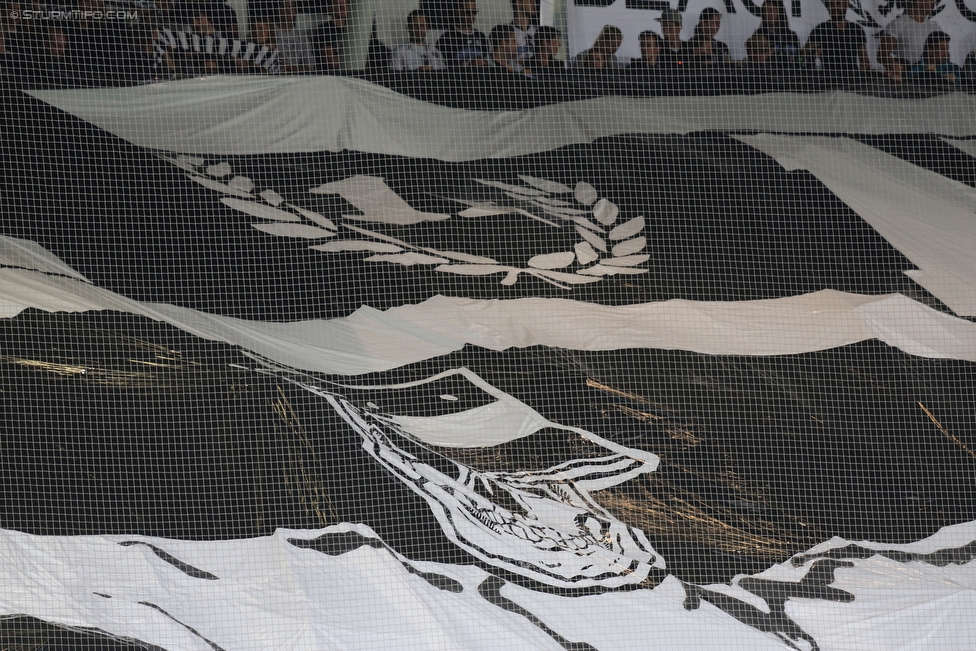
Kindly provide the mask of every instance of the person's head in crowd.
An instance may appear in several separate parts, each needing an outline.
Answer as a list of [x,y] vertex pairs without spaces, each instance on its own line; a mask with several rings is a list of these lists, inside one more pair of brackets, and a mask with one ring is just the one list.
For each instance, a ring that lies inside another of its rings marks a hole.
[[641,55],[641,60],[645,66],[653,67],[657,65],[657,61],[661,51],[661,44],[658,35],[649,29],[640,33],[639,38],[639,44]]
[[11,34],[17,32],[21,25],[22,8],[20,2],[5,2],[4,7],[3,14],[0,18],[2,21],[0,24],[4,33]]
[[277,22],[279,28],[286,31],[294,29],[298,13],[297,5],[295,0],[281,0],[279,7],[278,18]]
[[926,66],[939,66],[949,62],[950,53],[949,49],[950,41],[949,35],[940,31],[936,31],[931,33],[927,38],[924,46],[923,55],[923,60]]
[[215,30],[209,15],[204,10],[198,10],[193,17],[193,28],[194,32],[202,36],[210,36],[215,34]]
[[682,44],[680,36],[682,28],[682,14],[676,10],[667,9],[662,12],[660,20],[663,35],[666,46],[672,50],[677,51],[681,48]]
[[329,7],[330,24],[343,29],[347,24],[349,12],[349,0],[331,0]]
[[774,30],[787,29],[788,25],[783,0],[765,0],[761,9],[761,16],[762,20],[761,27]]
[[605,25],[596,39],[593,45],[593,51],[605,57],[613,57],[619,49],[622,43],[623,38],[622,31],[617,27],[613,25]]
[[911,17],[919,21],[919,22],[932,15],[936,5],[936,0],[911,0],[909,7],[906,12]]
[[497,65],[510,66],[511,62],[517,58],[517,43],[514,28],[510,25],[497,25],[491,30],[489,38],[492,50],[491,57]]
[[259,45],[265,45],[272,49],[276,49],[274,42],[274,33],[270,24],[266,21],[257,21],[254,25],[251,35],[254,42]]
[[555,27],[549,26],[540,26],[537,31],[534,40],[534,49],[533,68],[540,67],[549,67],[555,59],[556,55],[562,47],[562,40],[560,32]]
[[456,26],[463,33],[468,34],[473,31],[478,12],[477,4],[475,0],[465,0],[458,5],[456,20]]
[[425,45],[428,29],[428,24],[426,15],[421,9],[415,9],[408,14],[407,19],[407,30],[410,43],[418,45]]
[[846,15],[848,7],[848,0],[827,0],[827,8],[832,22],[846,22]]
[[68,46],[68,38],[64,31],[58,27],[53,27],[48,30],[48,36],[45,45],[46,54],[55,59],[61,59],[66,55]]
[[701,12],[698,25],[696,27],[696,37],[703,38],[709,40],[713,40],[721,27],[722,17],[720,12],[713,8],[708,7]]
[[767,38],[760,34],[755,34],[746,41],[745,47],[747,54],[747,63],[754,65],[763,65],[767,64],[772,56],[773,52],[772,48]]
[[538,7],[537,0],[514,0],[514,4],[513,11],[514,15],[513,24],[524,31],[530,26],[538,22]]
[[133,27],[135,35],[135,39],[136,49],[142,54],[149,58],[155,58],[155,44],[159,37],[159,31],[152,24],[140,22]]
[[579,55],[575,61],[576,67],[598,69],[618,67],[615,55],[622,42],[622,32],[618,27],[611,25],[605,25],[591,47]]

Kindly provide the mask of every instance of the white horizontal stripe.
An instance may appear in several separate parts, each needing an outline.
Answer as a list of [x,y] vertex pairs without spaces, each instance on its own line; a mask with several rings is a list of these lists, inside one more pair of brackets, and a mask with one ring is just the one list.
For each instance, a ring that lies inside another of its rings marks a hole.
[[531,298],[505,301],[488,301],[438,296],[417,305],[407,305],[384,311],[363,307],[347,318],[280,323],[252,321],[215,315],[172,305],[140,303],[76,280],[18,269],[0,269],[0,316],[10,317],[29,307],[50,311],[122,310],[166,322],[198,336],[237,345],[294,368],[340,374],[358,374],[386,370],[452,352],[469,343],[493,350],[542,345],[581,350],[614,350],[632,348],[680,349],[710,354],[763,355],[795,354],[827,349],[875,338],[915,356],[976,361],[976,324],[935,311],[901,295],[863,296],[829,290],[781,299],[734,302],[700,302],[681,300],[613,307],[560,299]]
[[877,98],[841,92],[825,94],[773,94],[750,96],[629,98],[608,97],[555,104],[522,111],[472,111],[429,104],[358,79],[328,76],[277,78],[222,76],[122,88],[30,91],[33,95],[137,145],[175,152],[206,154],[252,154],[351,150],[455,161],[531,154],[621,133],[685,133],[706,129],[804,133],[935,133],[950,136],[976,135],[976,96],[960,93],[919,100]]

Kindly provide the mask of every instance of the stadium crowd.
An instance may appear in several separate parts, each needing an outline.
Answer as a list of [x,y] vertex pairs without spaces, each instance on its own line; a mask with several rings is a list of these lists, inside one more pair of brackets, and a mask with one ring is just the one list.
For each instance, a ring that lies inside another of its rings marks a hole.
[[[391,50],[374,41],[370,49],[370,70],[415,76],[448,75],[461,72],[550,80],[580,74],[626,74],[633,82],[672,79],[692,70],[747,76],[763,75],[783,80],[815,70],[823,78],[842,80],[867,73],[897,85],[918,81],[950,88],[976,85],[976,49],[961,67],[949,60],[949,38],[931,18],[936,0],[910,0],[910,7],[877,35],[877,65],[873,71],[867,54],[868,36],[862,27],[846,19],[848,0],[824,0],[831,18],[816,27],[802,46],[787,22],[783,0],[766,0],[761,7],[761,27],[745,42],[746,59],[733,61],[726,44],[716,39],[724,15],[711,7],[701,11],[692,38],[681,40],[683,15],[673,9],[662,12],[658,29],[640,33],[640,58],[625,63],[617,56],[623,37],[619,28],[607,24],[589,48],[567,61],[557,58],[565,43],[558,29],[539,25],[537,0],[513,0],[513,20],[484,33],[475,28],[477,0],[457,0],[452,25],[435,40],[430,37],[431,19],[419,9],[406,18],[407,41]],[[242,35],[235,10],[219,0],[123,0],[107,5],[105,0],[76,0],[70,5],[35,4],[20,0],[7,0],[0,21],[0,79],[8,85],[119,85],[221,73],[296,74],[335,73],[343,69],[345,32],[349,15],[349,0],[263,0],[249,5],[248,32]],[[298,21],[303,14],[323,17],[317,21]]]

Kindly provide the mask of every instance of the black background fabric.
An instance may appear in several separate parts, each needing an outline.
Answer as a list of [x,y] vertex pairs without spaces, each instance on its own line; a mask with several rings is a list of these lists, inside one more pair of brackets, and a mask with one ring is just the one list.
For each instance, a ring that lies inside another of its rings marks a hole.
[[[618,136],[528,156],[457,163],[350,152],[206,158],[208,164],[228,162],[236,174],[247,175],[260,189],[271,188],[290,201],[341,222],[341,215],[358,212],[337,195],[312,195],[308,189],[357,174],[378,176],[417,210],[454,214],[466,206],[443,197],[493,198],[474,178],[519,184],[518,173],[574,184],[585,180],[618,206],[627,218],[644,215],[648,274],[615,277],[565,290],[524,274],[514,287],[501,286],[499,276],[468,277],[434,271],[432,267],[366,262],[362,253],[324,253],[307,248],[321,242],[266,234],[250,226],[263,221],[222,205],[219,193],[200,186],[172,163],[33,99],[16,94],[12,106],[17,119],[2,122],[5,153],[1,177],[5,207],[1,234],[36,241],[100,286],[138,300],[173,304],[241,318],[276,321],[346,316],[365,304],[381,310],[442,295],[484,299],[545,296],[617,305],[681,298],[712,301],[776,298],[829,289],[868,294],[900,292],[944,310],[942,304],[902,273],[914,266],[807,171],[787,172],[774,160],[723,133]],[[517,214],[393,226],[357,221],[355,225],[425,246],[485,255],[522,268],[532,255],[571,250],[579,238],[570,222],[557,229]],[[886,136],[867,140],[891,150],[936,151],[928,160],[972,184],[966,158],[941,156],[947,146],[935,137]]]
[[[366,402],[391,400],[391,390],[344,390],[338,384],[382,385],[416,381],[462,365],[560,425],[579,427],[620,444],[653,452],[663,459],[658,470],[621,485],[613,497],[634,500],[659,514],[642,523],[647,536],[675,576],[693,582],[727,581],[738,572],[758,572],[831,537],[897,543],[919,540],[945,525],[976,519],[972,475],[976,422],[971,406],[975,376],[973,363],[913,357],[873,340],[836,349],[788,356],[722,356],[650,349],[586,352],[537,347],[495,353],[474,347],[391,371],[354,378],[335,376],[311,378],[365,409]],[[30,310],[0,323],[4,352],[0,362],[0,425],[1,527],[45,535],[136,534],[199,540],[229,539],[271,534],[276,527],[319,528],[341,522],[365,522],[390,546],[412,559],[465,564],[475,562],[445,538],[427,503],[382,468],[362,448],[363,441],[325,401],[279,376],[253,372],[257,363],[229,345],[205,341],[142,317],[115,313],[49,314]],[[531,463],[539,454],[572,456],[545,432],[506,445],[510,458]],[[920,406],[924,405],[954,440],[937,427]],[[742,542],[756,539],[768,541],[752,548]]]

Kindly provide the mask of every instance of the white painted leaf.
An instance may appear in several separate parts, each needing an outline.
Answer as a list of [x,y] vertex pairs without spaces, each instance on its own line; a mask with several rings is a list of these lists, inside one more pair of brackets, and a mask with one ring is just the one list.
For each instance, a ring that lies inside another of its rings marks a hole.
[[514,192],[527,197],[533,197],[545,194],[544,192],[532,188],[528,188],[521,186],[512,185],[494,181],[490,181],[479,179],[472,179],[477,183],[505,191]]
[[609,267],[606,267],[600,264],[596,264],[591,267],[580,270],[576,272],[578,274],[592,276],[597,276],[614,275],[617,271]]
[[297,211],[306,218],[326,228],[334,230],[338,230],[336,225],[329,219],[316,212],[307,210],[291,204],[286,204],[291,208]]
[[583,241],[576,244],[574,248],[577,259],[581,265],[586,265],[599,259],[599,255],[588,242]]
[[587,229],[595,232],[601,234],[605,232],[603,228],[598,225],[593,223],[587,219],[582,217],[575,217],[572,221]]
[[606,244],[602,238],[588,230],[580,226],[576,226],[576,231],[585,241],[589,242],[592,246],[601,251],[606,252],[607,250]]
[[584,180],[577,183],[574,192],[574,196],[577,201],[585,205],[591,205],[597,200],[598,194],[595,188]]
[[519,174],[519,178],[526,183],[534,187],[549,193],[571,193],[574,191],[564,184],[549,180]]
[[180,168],[190,172],[197,173],[197,170],[195,166],[186,160],[186,157],[180,156],[175,159],[160,155],[160,158]]
[[613,257],[623,257],[631,255],[643,250],[646,245],[646,237],[638,237],[620,243],[614,246],[612,250]]
[[471,207],[458,213],[462,217],[477,217],[517,213],[553,227],[558,228],[557,224],[531,213],[523,209],[509,206],[497,206],[490,203],[472,202],[445,197],[444,198],[470,206]]
[[569,284],[586,284],[594,282],[599,279],[593,278],[582,277],[576,274],[555,271],[537,270],[527,270],[533,275],[539,277]]
[[617,226],[611,230],[608,237],[613,241],[623,240],[639,233],[645,228],[645,221],[642,215],[637,217]]
[[221,203],[252,216],[267,219],[290,222],[301,222],[300,217],[290,212],[285,211],[252,201],[246,201],[234,198],[225,197],[220,199]]
[[651,257],[647,254],[639,254],[622,257],[608,258],[602,260],[601,264],[612,266],[621,266],[619,267],[634,266],[645,262]]
[[507,286],[512,286],[516,284],[518,280],[519,274],[519,270],[514,269],[509,271],[505,278],[501,282],[502,285]]
[[511,267],[495,265],[453,264],[438,266],[435,271],[452,273],[460,275],[476,276],[491,275],[489,274],[514,271]]
[[407,248],[417,248],[402,240],[376,232],[375,232],[348,224],[343,225],[349,229],[354,231],[382,241],[387,242]]
[[530,201],[535,198],[535,194],[529,194],[521,192],[513,191],[504,191],[504,194],[510,198],[522,201]]
[[248,177],[240,176],[236,176],[230,180],[227,185],[230,187],[249,193],[253,190],[254,184]]
[[578,271],[577,273],[587,275],[600,276],[624,274],[631,275],[647,273],[648,269],[636,269],[628,267],[619,267],[605,266],[602,264],[596,264],[589,268]]
[[278,223],[269,223],[251,224],[252,228],[274,235],[278,236],[311,239],[317,239],[329,237],[335,237],[337,233],[313,226],[302,224]]
[[365,261],[378,262],[384,262],[400,264],[406,266],[411,266],[419,264],[425,265],[442,264],[448,262],[446,259],[415,252],[407,252],[398,254],[377,254],[366,258]]
[[517,211],[513,208],[500,206],[474,206],[459,212],[459,216],[471,218],[507,214],[511,214]]
[[321,251],[330,252],[369,251],[380,253],[397,253],[404,250],[400,247],[389,243],[364,240],[342,240],[329,242],[324,244],[310,247],[310,248]]
[[546,270],[559,269],[566,267],[572,264],[576,257],[575,252],[559,252],[555,253],[545,254],[535,256],[528,260],[528,265],[533,268]]
[[588,211],[570,208],[560,207],[555,207],[539,202],[535,200],[531,200],[531,203],[544,211],[548,214],[556,216],[563,217],[568,219],[576,216],[587,215]]
[[274,206],[278,206],[284,202],[284,198],[279,195],[278,193],[271,189],[267,189],[260,193],[260,196],[266,201]]
[[219,178],[226,176],[232,173],[232,170],[230,166],[227,162],[222,162],[218,164],[209,166],[206,169],[206,173]]
[[594,217],[601,223],[605,225],[609,225],[615,222],[620,211],[616,205],[604,198],[597,202],[593,210]]
[[542,203],[552,207],[570,207],[574,204],[569,201],[543,196],[538,196],[534,200]]
[[467,263],[480,264],[497,264],[497,261],[491,258],[453,251],[445,251],[424,247],[420,247],[425,251],[434,255],[437,255],[454,260]]
[[192,175],[188,174],[187,177],[202,185],[207,188],[228,194],[248,198],[253,198],[253,195],[248,192],[243,191],[218,181],[194,174]]

